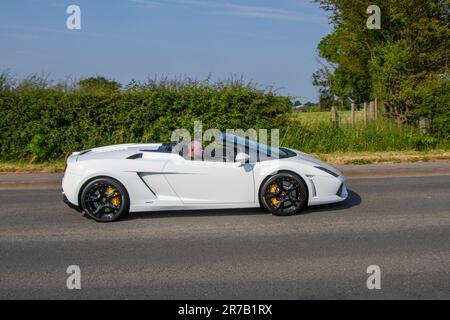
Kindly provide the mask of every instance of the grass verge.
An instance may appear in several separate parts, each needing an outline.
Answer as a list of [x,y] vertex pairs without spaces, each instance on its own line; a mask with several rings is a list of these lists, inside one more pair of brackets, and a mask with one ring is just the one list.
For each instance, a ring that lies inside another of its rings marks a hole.
[[0,162],[0,173],[31,173],[35,172],[48,173],[55,173],[64,171],[65,161],[63,160],[60,160],[52,162],[35,163],[23,162]]
[[331,164],[356,164],[389,163],[419,162],[435,161],[450,160],[450,151],[444,150],[432,150],[430,151],[394,151],[372,152],[352,152],[340,153],[340,152],[325,154],[316,154],[317,157]]

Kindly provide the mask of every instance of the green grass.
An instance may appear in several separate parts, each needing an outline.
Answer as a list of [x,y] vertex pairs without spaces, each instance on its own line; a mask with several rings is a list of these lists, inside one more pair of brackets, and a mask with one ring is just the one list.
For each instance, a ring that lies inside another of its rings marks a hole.
[[441,161],[446,161],[450,160],[450,151],[439,149],[438,150],[422,151],[416,151],[412,150],[406,151],[390,151],[368,152],[337,152],[325,154],[315,154],[316,156],[325,161],[334,164],[355,164],[357,165],[375,163],[391,163],[414,162]]
[[355,128],[352,128],[351,124],[349,111],[340,112],[340,123],[338,128],[331,123],[331,117],[330,112],[314,112],[296,113],[289,116],[287,127],[281,133],[280,145],[289,147],[307,152],[320,154],[338,152],[363,152],[396,151],[414,150],[423,151],[435,149],[439,149],[450,150],[450,145],[449,141],[440,141],[431,137],[424,137],[420,136],[418,128],[412,125],[399,125],[391,119],[387,119],[380,116],[374,121],[368,121],[367,125],[364,124],[362,111],[357,113]]
[[344,163],[347,164],[357,164],[355,165],[370,164],[374,162],[372,160],[364,159],[351,159],[353,160],[349,160]]
[[0,162],[0,173],[10,173],[15,172],[19,173],[34,172],[43,172],[50,173],[61,172],[64,170],[65,162],[64,160],[57,160],[55,161],[51,161],[39,163],[23,161],[16,161],[18,162],[8,161]]

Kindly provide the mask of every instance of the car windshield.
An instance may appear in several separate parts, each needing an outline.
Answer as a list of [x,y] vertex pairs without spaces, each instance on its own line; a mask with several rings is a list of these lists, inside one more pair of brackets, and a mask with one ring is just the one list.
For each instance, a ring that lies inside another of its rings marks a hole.
[[222,133],[222,137],[224,142],[227,146],[232,146],[238,149],[239,152],[244,152],[250,155],[252,159],[255,155],[258,161],[281,158],[286,158],[294,155],[288,150],[283,148],[279,148],[268,146],[268,145],[251,140],[247,137],[243,137],[227,133]]

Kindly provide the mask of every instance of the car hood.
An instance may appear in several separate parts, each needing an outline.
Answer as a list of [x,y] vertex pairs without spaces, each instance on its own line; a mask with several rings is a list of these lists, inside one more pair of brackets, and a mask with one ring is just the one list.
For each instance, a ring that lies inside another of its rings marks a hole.
[[296,150],[289,149],[292,151],[296,153],[298,159],[302,161],[302,162],[306,162],[311,165],[317,167],[315,166],[319,166],[331,171],[335,173],[340,176],[342,175],[342,172],[336,168],[321,160],[309,154]]

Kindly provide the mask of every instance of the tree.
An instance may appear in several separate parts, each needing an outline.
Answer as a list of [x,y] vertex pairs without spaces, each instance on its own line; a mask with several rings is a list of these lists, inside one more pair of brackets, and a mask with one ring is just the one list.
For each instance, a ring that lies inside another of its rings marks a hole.
[[322,39],[318,46],[319,56],[331,66],[326,72],[320,70],[315,74],[313,83],[321,88],[319,92],[332,94],[361,101],[376,97],[389,102],[391,115],[402,117],[405,121],[412,121],[422,114],[428,113],[438,117],[434,112],[430,112],[424,104],[427,99],[418,97],[421,93],[428,94],[432,87],[438,93],[443,91],[435,88],[446,87],[449,80],[448,65],[450,50],[449,0],[388,0],[380,2],[382,26],[380,30],[369,30],[366,26],[367,16],[366,9],[373,1],[365,0],[313,0],[330,14],[330,22],[333,27],[333,32]]
[[302,103],[298,100],[296,100],[293,104],[294,107],[300,106],[301,104]]
[[119,91],[121,87],[119,83],[113,80],[110,80],[100,76],[92,77],[83,79],[78,82],[78,88],[80,92],[88,93],[92,94],[101,93],[111,93]]

